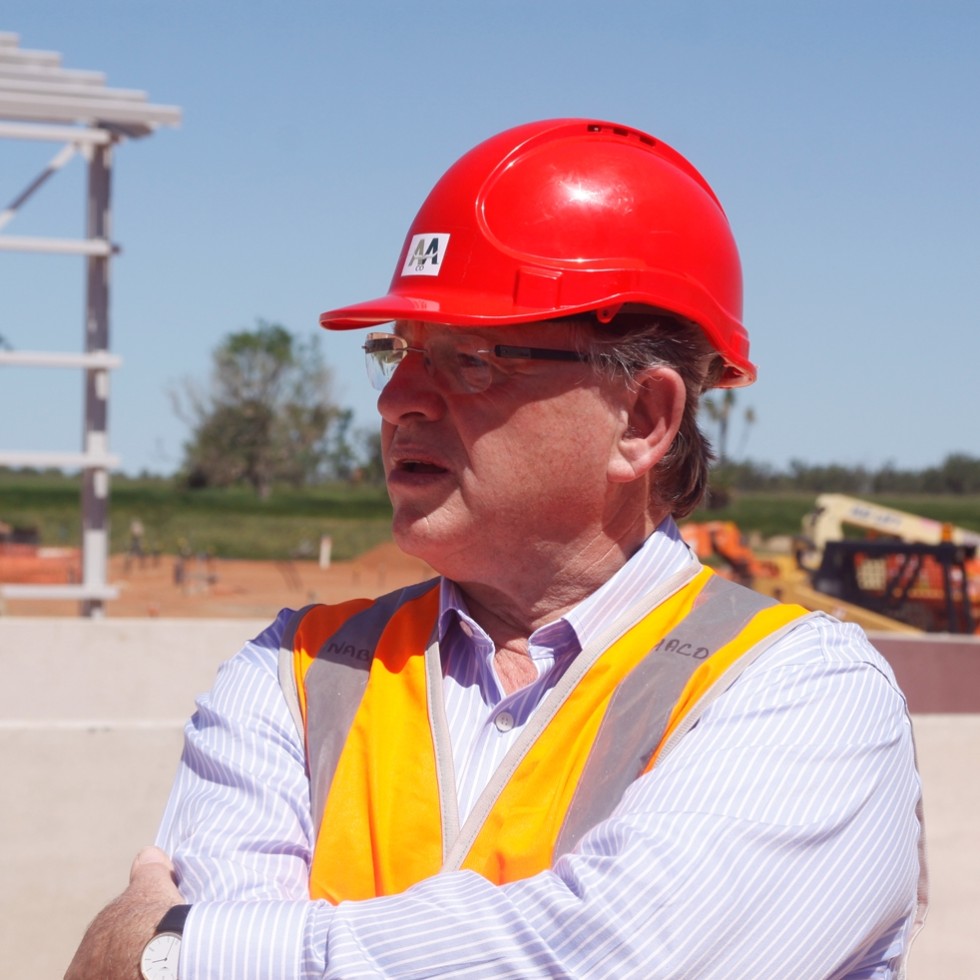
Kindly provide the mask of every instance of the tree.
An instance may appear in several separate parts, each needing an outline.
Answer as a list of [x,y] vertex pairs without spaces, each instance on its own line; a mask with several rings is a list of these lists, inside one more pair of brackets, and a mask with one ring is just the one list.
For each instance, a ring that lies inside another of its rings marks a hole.
[[332,476],[345,480],[352,479],[357,469],[357,458],[355,450],[351,443],[351,427],[354,415],[350,408],[338,411],[327,449],[325,462]]
[[[723,392],[719,401],[713,396],[705,396],[702,400],[702,404],[709,419],[718,425],[718,461],[723,466],[729,462],[728,449],[728,440],[730,423],[735,410],[736,394],[732,388],[726,388]],[[756,420],[756,415],[753,407],[747,407],[744,412],[744,425],[742,437],[740,444],[740,455],[744,452],[749,430]]]
[[320,351],[318,335],[297,341],[283,326],[259,320],[255,329],[230,333],[214,351],[210,383],[204,388],[188,379],[173,397],[176,413],[192,427],[192,438],[184,446],[183,477],[191,486],[227,486],[244,482],[265,498],[276,480],[300,485],[317,478],[328,456],[328,432],[339,411],[330,400],[331,376]]
[[380,432],[375,429],[362,433],[364,457],[361,473],[363,480],[368,483],[378,485],[383,484],[385,480],[382,445]]
[[955,453],[947,456],[941,467],[943,475],[946,492],[958,494],[976,493],[980,491],[980,460],[964,453]]

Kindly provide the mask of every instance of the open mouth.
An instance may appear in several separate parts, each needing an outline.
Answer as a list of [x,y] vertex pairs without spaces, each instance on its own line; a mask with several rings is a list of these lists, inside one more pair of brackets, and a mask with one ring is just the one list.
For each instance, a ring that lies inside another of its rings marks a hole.
[[400,470],[411,473],[426,474],[446,473],[446,469],[433,463],[422,460],[410,460],[404,460],[399,462],[398,467]]

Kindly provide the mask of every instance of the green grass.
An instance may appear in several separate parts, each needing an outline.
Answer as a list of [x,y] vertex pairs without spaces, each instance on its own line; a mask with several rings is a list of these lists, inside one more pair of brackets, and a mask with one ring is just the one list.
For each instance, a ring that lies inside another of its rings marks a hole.
[[[764,537],[785,534],[793,535],[801,533],[802,517],[814,507],[817,495],[811,492],[789,491],[775,493],[735,491],[727,507],[713,510],[700,509],[690,518],[695,521],[724,520],[735,521],[744,532],[757,531]],[[899,510],[980,532],[980,497],[973,495],[915,495],[883,496],[867,495],[860,498]]]
[[[266,501],[246,489],[180,491],[168,478],[140,479],[114,477],[110,487],[110,550],[116,554],[128,549],[130,522],[137,516],[146,528],[145,548],[173,554],[183,547],[194,553],[208,552],[217,557],[275,560],[303,555],[317,556],[321,535],[333,537],[333,557],[344,561],[390,539],[391,508],[383,488],[333,485],[310,489],[276,488]],[[18,527],[36,528],[44,545],[74,546],[80,542],[80,480],[62,475],[0,471],[0,520]],[[757,531],[764,537],[800,534],[802,517],[815,505],[815,493],[791,491],[773,493],[736,491],[724,509],[696,511],[691,520],[733,520],[744,532]],[[980,496],[912,495],[868,498],[891,507],[980,531]]]
[[[225,558],[281,559],[305,555],[317,557],[321,535],[331,535],[333,557],[342,560],[357,555],[390,538],[391,509],[386,493],[380,488],[339,485],[312,489],[277,488],[267,500],[260,500],[247,489],[181,491],[166,479],[139,480],[114,477],[110,488],[110,549],[114,554],[128,550],[130,521],[138,517],[145,527],[144,548],[174,554],[183,549]],[[80,481],[63,475],[0,472],[0,520],[17,527],[36,529],[43,544],[74,546],[80,542]]]
[[791,535],[800,534],[803,516],[814,507],[815,496],[810,493],[782,492],[778,493],[746,493],[734,492],[728,505],[718,509],[700,509],[691,516],[691,521],[708,521],[715,520],[734,521],[743,532],[757,531],[764,537],[787,534]]

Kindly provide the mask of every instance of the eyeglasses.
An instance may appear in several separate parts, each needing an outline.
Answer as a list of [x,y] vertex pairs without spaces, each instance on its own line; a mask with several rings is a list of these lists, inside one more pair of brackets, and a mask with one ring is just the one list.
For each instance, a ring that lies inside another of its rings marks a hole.
[[456,393],[474,394],[485,391],[493,383],[495,367],[493,359],[523,359],[568,362],[587,362],[589,356],[577,351],[505,345],[498,345],[485,349],[449,338],[442,338],[425,348],[413,347],[401,336],[389,333],[371,332],[362,348],[366,352],[367,372],[372,386],[379,391],[383,390],[406,355],[411,352],[421,354],[428,373],[447,390]]

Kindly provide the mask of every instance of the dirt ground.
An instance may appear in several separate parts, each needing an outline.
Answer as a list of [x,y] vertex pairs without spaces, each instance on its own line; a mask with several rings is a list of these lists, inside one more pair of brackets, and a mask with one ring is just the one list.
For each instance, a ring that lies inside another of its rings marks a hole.
[[[390,590],[428,578],[435,574],[427,564],[404,554],[393,544],[383,544],[350,562],[334,562],[322,569],[316,561],[290,561],[274,562],[188,559],[183,562],[169,555],[137,561],[114,555],[110,561],[109,582],[119,589],[119,598],[106,604],[107,617],[234,618],[272,618],[283,607],[297,608],[312,602],[335,602],[358,597],[373,597]],[[7,600],[3,612],[9,616],[77,616],[79,603],[72,601]]]

